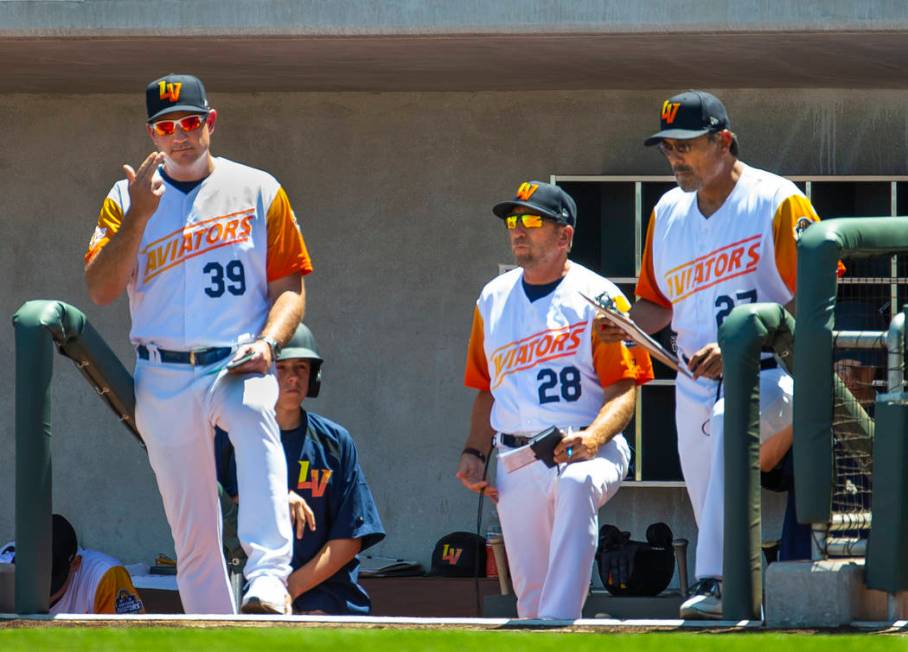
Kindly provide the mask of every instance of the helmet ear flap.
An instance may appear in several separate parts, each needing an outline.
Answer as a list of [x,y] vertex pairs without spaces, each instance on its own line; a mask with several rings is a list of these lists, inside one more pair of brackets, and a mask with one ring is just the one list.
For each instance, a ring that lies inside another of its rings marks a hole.
[[312,398],[317,397],[319,393],[321,384],[321,362],[315,363],[314,360],[310,372],[308,389],[306,396]]

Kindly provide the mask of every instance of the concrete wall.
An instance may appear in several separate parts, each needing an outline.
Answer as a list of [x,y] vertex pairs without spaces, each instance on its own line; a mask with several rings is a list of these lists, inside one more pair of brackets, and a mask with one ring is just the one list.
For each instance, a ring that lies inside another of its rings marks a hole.
[[[523,179],[558,174],[664,174],[667,170],[657,151],[643,149],[641,139],[657,127],[658,108],[671,89],[661,92],[214,94],[211,101],[222,112],[214,142],[216,152],[269,170],[283,182],[295,206],[317,270],[308,279],[308,321],[318,337],[325,358],[323,394],[308,407],[344,423],[353,433],[390,537],[374,552],[428,562],[433,541],[448,531],[474,527],[476,502],[452,476],[467,428],[471,394],[461,383],[472,304],[481,287],[509,257],[502,228],[488,210]],[[127,339],[129,317],[124,299],[105,309],[90,305],[83,287],[81,260],[101,201],[126,161],[135,165],[151,148],[143,133],[142,79],[135,95],[0,95],[0,123],[5,126],[0,152],[2,216],[0,220],[0,314],[9,315],[30,298],[58,298],[82,307],[129,367],[132,355]],[[54,507],[72,518],[86,545],[100,547],[130,562],[173,550],[153,478],[143,454],[65,359],[59,358],[54,389]],[[718,91],[730,110],[746,162],[785,174],[904,174],[908,165],[908,91]],[[605,508],[603,518],[641,536],[649,523],[660,518],[693,541],[690,509],[682,489],[625,489]],[[13,350],[10,329],[0,345],[0,410],[9,417],[0,422],[0,541],[13,537]]]
[[546,33],[601,33],[715,31],[773,31],[896,30],[908,27],[904,4],[896,0],[804,0],[795,4],[784,0],[704,0],[681,3],[668,0],[642,0],[632,3],[621,0],[574,0],[570,2],[550,2],[546,0],[510,0],[502,2],[425,0],[349,0],[345,2],[322,2],[318,0],[197,0],[191,3],[174,0],[150,2],[139,0],[79,0],[73,3],[56,0],[35,0],[27,2],[0,2],[0,31],[10,36],[50,36],[94,35],[104,37],[141,34],[240,34],[346,36],[362,34]]

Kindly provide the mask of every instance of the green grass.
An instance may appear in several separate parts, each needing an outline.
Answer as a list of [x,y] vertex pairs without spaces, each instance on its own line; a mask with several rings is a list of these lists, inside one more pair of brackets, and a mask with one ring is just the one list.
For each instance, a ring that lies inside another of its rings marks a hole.
[[878,650],[908,650],[908,637],[867,634],[822,635],[748,632],[731,634],[685,633],[614,634],[585,632],[572,634],[535,631],[397,630],[332,629],[263,627],[248,628],[218,627],[205,629],[160,627],[140,628],[29,627],[0,629],[0,650],[36,652],[45,650],[187,652],[198,650],[205,652],[255,650],[275,650],[281,652],[376,652],[383,650],[398,652],[429,650],[443,652],[506,652],[510,651],[559,652],[669,652],[690,650],[696,652],[783,652],[789,650],[800,652],[874,652]]

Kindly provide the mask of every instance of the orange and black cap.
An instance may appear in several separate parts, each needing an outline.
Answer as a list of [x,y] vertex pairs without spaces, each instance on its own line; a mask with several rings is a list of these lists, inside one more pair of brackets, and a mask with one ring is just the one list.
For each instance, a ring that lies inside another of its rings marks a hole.
[[172,73],[149,83],[146,89],[146,104],[149,123],[168,113],[183,111],[207,114],[210,110],[206,92],[201,80],[191,75],[176,74]]
[[576,226],[577,214],[576,204],[572,197],[559,187],[555,185],[533,180],[521,183],[513,199],[496,204],[491,211],[498,217],[503,219],[512,214],[515,207],[520,206],[539,212],[542,216],[550,218],[562,224]]
[[726,109],[720,100],[708,92],[697,90],[688,90],[663,102],[660,114],[660,131],[643,141],[646,147],[657,145],[665,138],[684,140],[696,138],[706,134],[719,132],[732,127]]

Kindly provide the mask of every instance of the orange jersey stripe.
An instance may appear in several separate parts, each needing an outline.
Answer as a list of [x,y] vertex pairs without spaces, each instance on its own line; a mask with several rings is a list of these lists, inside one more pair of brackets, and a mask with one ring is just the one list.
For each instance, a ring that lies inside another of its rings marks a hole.
[[491,355],[494,356],[504,350],[512,348],[538,338],[543,335],[561,332],[568,332],[579,326],[583,326],[588,322],[584,321],[553,329],[547,329],[543,330],[521,339],[504,344],[493,351]]
[[666,277],[671,274],[681,269],[695,265],[696,263],[705,261],[723,252],[743,244],[760,240],[761,236],[759,233],[726,245],[725,245],[691,260],[676,266],[664,272]]
[[146,244],[144,251],[176,235],[181,234],[190,229],[195,230],[200,227],[214,221],[243,214],[253,216],[256,208],[252,207],[242,210],[236,211],[223,215],[213,217],[186,225],[167,234],[153,241]]
[[697,286],[696,288],[674,299],[674,303],[678,303],[697,293],[705,290],[730,279],[754,273],[756,270],[756,265],[752,268],[748,268],[733,274],[726,275],[711,282],[704,285]]

